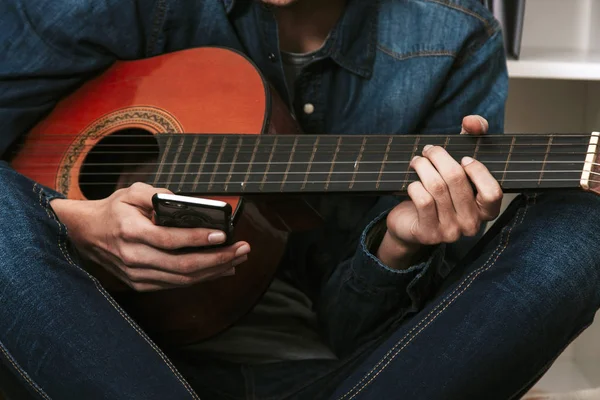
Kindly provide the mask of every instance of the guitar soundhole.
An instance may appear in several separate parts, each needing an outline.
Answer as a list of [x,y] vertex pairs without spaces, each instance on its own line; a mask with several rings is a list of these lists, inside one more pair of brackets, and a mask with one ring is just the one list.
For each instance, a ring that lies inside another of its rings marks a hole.
[[145,182],[156,168],[155,164],[158,158],[159,148],[153,134],[142,129],[132,128],[118,131],[102,139],[87,155],[82,166],[79,181],[80,188],[84,196],[91,200],[109,197],[116,189],[129,186],[135,182]]

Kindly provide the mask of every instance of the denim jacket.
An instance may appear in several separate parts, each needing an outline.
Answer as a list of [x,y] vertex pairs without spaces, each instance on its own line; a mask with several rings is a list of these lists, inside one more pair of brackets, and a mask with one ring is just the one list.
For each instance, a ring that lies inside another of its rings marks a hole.
[[[508,79],[500,27],[488,11],[477,0],[349,0],[347,8],[323,47],[296,80],[292,108],[305,132],[325,134],[459,134],[463,116],[478,113],[489,120],[491,132],[502,133]],[[272,10],[258,1],[204,0],[1,0],[0,5],[0,154],[52,109],[56,102],[86,80],[106,69],[116,60],[133,60],[199,46],[221,46],[240,50],[249,56],[284,99],[290,98],[279,53],[278,30]],[[448,246],[438,246],[421,262],[404,271],[394,271],[382,264],[372,253],[377,244],[370,233],[373,226],[384,226],[386,212],[401,199],[393,197],[357,197],[329,196],[312,199],[325,217],[326,224],[316,231],[292,235],[281,274],[295,279],[313,299],[326,337],[339,353],[355,346],[358,339],[343,336],[349,326],[362,326],[362,335],[370,336],[372,327],[398,310],[416,307],[452,264]],[[345,304],[367,304],[375,312],[339,312]],[[307,103],[313,104],[310,113],[303,112]]]

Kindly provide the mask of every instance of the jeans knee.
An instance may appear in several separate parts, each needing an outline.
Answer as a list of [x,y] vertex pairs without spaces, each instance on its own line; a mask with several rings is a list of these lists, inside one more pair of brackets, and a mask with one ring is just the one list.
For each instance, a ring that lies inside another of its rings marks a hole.
[[10,273],[11,266],[16,267],[20,266],[25,269],[27,260],[31,260],[50,247],[55,247],[59,236],[66,233],[66,228],[58,221],[49,204],[49,192],[41,186],[14,171],[4,163],[0,163],[0,184],[5,189],[0,192],[0,226],[2,231],[0,235],[0,253],[3,257],[0,261],[1,273]]
[[600,306],[600,247],[597,243],[596,235],[600,222],[600,197],[586,193],[543,194],[537,198],[526,219],[524,229],[530,230],[530,234],[526,236],[527,243],[523,247],[521,257],[525,268],[531,268],[530,276],[549,302],[554,299],[562,305],[571,307],[573,312],[594,313]]

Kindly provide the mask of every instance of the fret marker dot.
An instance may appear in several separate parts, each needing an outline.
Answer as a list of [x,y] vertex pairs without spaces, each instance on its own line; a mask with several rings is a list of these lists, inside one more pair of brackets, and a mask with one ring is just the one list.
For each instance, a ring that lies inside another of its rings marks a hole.
[[312,114],[315,110],[315,109],[314,105],[310,103],[306,103],[303,108],[304,113],[308,115]]

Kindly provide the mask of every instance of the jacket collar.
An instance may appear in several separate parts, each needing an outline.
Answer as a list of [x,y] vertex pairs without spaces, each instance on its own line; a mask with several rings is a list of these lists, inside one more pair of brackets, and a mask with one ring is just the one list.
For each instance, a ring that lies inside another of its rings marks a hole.
[[[348,0],[346,9],[331,33],[328,40],[318,56],[323,57],[329,57],[342,67],[355,74],[367,78],[372,75],[377,43],[377,28],[379,0]],[[230,13],[240,0],[222,0],[227,13]]]

